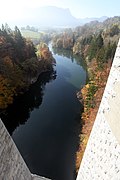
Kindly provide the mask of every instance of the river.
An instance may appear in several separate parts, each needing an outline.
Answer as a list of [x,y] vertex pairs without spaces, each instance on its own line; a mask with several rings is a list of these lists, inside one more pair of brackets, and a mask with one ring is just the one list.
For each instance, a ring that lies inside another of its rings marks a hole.
[[69,51],[57,50],[50,47],[56,60],[55,72],[53,74],[47,73],[40,75],[37,82],[32,85],[28,91],[24,94],[16,98],[13,104],[9,106],[5,112],[1,116],[2,119],[8,130],[15,142],[19,150],[32,173],[33,173],[50,178],[53,180],[75,180],[75,165],[76,153],[79,143],[79,135],[81,128],[80,118],[81,116],[82,106],[78,100],[76,94],[79,90],[86,82],[86,71],[84,62],[81,57],[75,56]]

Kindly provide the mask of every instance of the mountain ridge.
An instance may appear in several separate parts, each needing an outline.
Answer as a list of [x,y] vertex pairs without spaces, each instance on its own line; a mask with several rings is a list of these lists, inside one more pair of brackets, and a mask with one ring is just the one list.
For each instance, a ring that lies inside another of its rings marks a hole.
[[44,7],[30,8],[29,8],[24,11],[23,10],[24,18],[20,19],[16,21],[6,22],[9,24],[15,24],[18,26],[24,26],[28,25],[38,27],[42,27],[40,26],[47,27],[73,27],[81,25],[83,25],[88,22],[96,20],[100,22],[108,18],[109,17],[104,16],[99,18],[95,17],[89,18],[77,18],[73,16],[69,8],[62,8],[54,6],[42,6]]

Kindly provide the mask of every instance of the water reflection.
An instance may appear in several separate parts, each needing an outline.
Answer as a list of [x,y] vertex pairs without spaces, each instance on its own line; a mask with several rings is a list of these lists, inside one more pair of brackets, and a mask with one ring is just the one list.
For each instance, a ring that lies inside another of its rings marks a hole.
[[66,57],[72,60],[70,61],[73,61],[73,52],[69,50],[62,49],[58,48],[52,48],[54,54],[60,55],[61,56]]
[[18,125],[19,126],[21,124],[25,124],[25,122],[29,119],[30,115],[30,114],[33,110],[33,109],[37,108],[41,105],[44,94],[44,90],[46,83],[47,83],[55,79],[56,79],[56,73],[55,71],[53,72],[48,72],[40,75],[38,79],[34,84],[30,86],[29,90],[22,95],[19,96],[15,99],[13,104],[8,106],[8,108],[0,113],[0,117],[4,123],[10,134],[11,135]]
[[[31,86],[28,92],[27,92],[19,98],[15,100],[14,104],[9,107],[6,112],[1,115],[9,131],[19,150],[29,168],[32,173],[47,177],[53,180],[75,180],[75,168],[76,152],[78,148],[79,140],[79,134],[81,131],[81,113],[83,108],[76,96],[76,94],[82,85],[84,85],[86,81],[86,72],[85,67],[81,64],[85,62],[79,57],[73,55],[71,51],[65,51],[61,50],[57,51],[54,48],[53,55],[56,60],[56,64],[57,78],[56,77],[56,73],[49,74],[43,74],[34,85]],[[54,79],[55,81],[49,82]],[[26,125],[19,125],[24,124]]]
[[61,56],[66,57],[70,59],[71,59],[72,63],[73,62],[75,61],[78,65],[82,66],[82,67],[86,72],[87,70],[87,66],[85,61],[82,56],[73,54],[74,53],[70,50],[61,49],[57,48],[52,48],[53,53],[56,55],[56,54]]

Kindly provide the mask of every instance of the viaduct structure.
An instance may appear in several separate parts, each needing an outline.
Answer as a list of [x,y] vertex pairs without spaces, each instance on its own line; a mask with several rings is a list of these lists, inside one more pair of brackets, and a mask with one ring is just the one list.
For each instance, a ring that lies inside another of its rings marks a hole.
[[[77,180],[120,180],[120,40],[119,42],[116,51],[112,66],[106,87],[103,96],[98,112],[88,143],[82,161],[77,178]],[[46,178],[40,177],[36,175],[32,175],[20,154],[15,144],[10,136],[1,120],[0,121],[0,180],[49,180]]]
[[28,168],[19,152],[16,146],[8,132],[1,120],[0,118],[0,180],[49,180],[49,179],[35,175],[31,174],[31,173]]
[[95,122],[93,126],[91,134],[82,160],[78,175],[77,180],[120,180],[120,39],[118,43],[118,44],[111,69],[106,86],[102,99],[96,118]]

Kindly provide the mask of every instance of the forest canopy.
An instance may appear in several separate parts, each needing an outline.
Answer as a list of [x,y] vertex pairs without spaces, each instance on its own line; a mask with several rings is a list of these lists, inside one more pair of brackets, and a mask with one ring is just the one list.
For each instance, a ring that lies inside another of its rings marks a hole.
[[[13,102],[13,99],[17,94],[22,93],[28,88],[31,83],[35,82],[35,81],[39,75],[41,73],[45,71],[49,71],[53,70],[53,63],[55,62],[49,49],[47,46],[42,48],[36,49],[33,43],[28,39],[26,39],[22,36],[20,31],[16,25],[14,30],[11,30],[7,23],[4,25],[3,24],[0,30],[0,85],[1,83],[0,90],[0,109],[3,109],[7,107],[7,105]],[[36,54],[42,54],[38,56]]]

